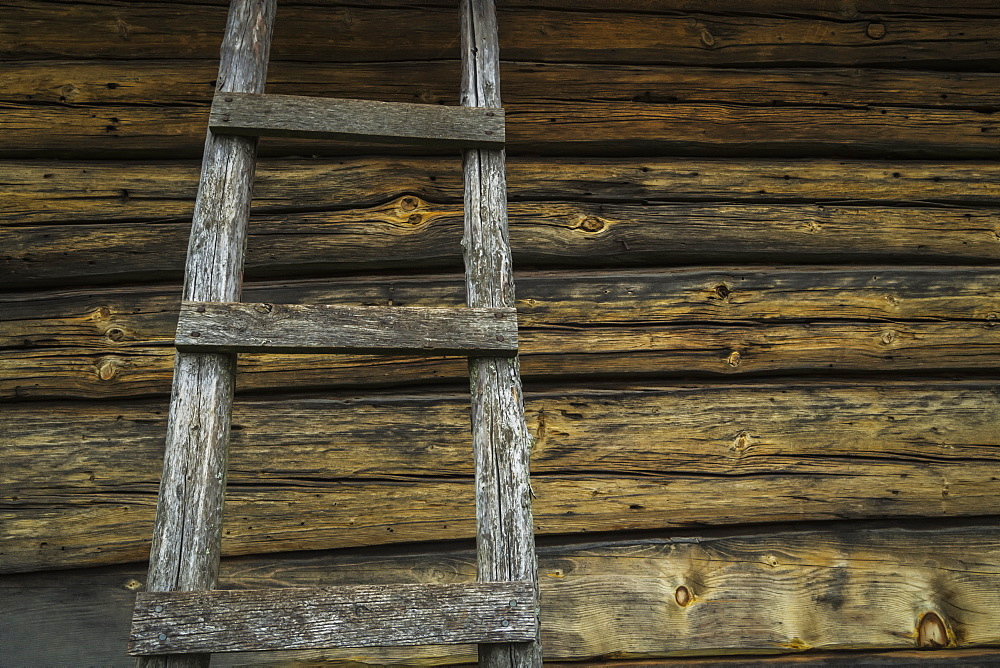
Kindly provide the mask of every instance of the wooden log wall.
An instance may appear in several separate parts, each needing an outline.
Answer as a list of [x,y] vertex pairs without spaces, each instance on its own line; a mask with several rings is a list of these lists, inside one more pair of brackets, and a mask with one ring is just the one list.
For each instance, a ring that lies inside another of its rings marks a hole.
[[[532,462],[546,660],[588,665],[629,657],[644,665],[734,665],[758,655],[793,664],[994,663],[1000,617],[997,497],[1000,493],[1000,162],[1000,9],[990,1],[662,0],[512,0],[500,3],[502,93],[507,111],[509,207]],[[0,18],[0,411],[0,576],[3,653],[12,664],[122,664],[132,597],[143,585],[160,469],[184,256],[226,8],[222,0],[73,3],[51,0],[12,0]],[[246,354],[240,358],[224,535],[223,579],[227,587],[462,581],[475,577],[468,545],[475,532],[465,359],[456,358]],[[455,307],[463,303],[461,162],[457,153],[268,137],[262,146],[248,246],[246,301]],[[444,0],[354,2],[281,2],[267,92],[457,104],[459,81],[457,8]],[[474,647],[219,657],[217,663],[277,662],[462,663],[473,659]]]

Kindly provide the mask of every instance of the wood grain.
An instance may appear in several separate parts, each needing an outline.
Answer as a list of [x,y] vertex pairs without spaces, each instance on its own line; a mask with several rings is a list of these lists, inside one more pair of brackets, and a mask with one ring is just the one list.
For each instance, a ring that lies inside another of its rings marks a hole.
[[[946,109],[987,110],[1000,102],[997,85],[998,73],[830,67],[812,68],[681,67],[641,64],[617,64],[598,61],[589,63],[500,62],[505,104],[514,108],[524,103],[572,104],[584,110],[588,101],[606,101],[664,103],[709,103],[735,105],[828,107],[832,115],[841,107],[890,106]],[[7,61],[0,63],[0,101],[16,103],[80,105],[93,111],[100,108],[126,110],[134,104],[206,107],[213,99],[216,64],[211,61],[173,57],[168,60],[81,60]],[[454,104],[458,97],[459,61],[436,59],[425,61],[370,62],[271,62],[268,77],[268,91],[277,94],[344,97],[428,104]],[[400,87],[395,81],[404,79],[408,86]]]
[[[825,519],[958,517],[983,514],[998,491],[996,422],[1000,417],[1000,399],[993,381],[879,381],[867,383],[811,382],[698,386],[656,385],[630,390],[571,389],[526,395],[528,426],[533,438],[532,461],[536,532],[543,534]],[[471,537],[475,534],[467,395],[374,395],[359,398],[281,397],[236,400],[223,551],[234,554]],[[148,546],[165,421],[165,401],[29,403],[9,404],[2,468],[9,473],[2,489],[3,569],[9,571],[105,564],[143,559]]]
[[[508,199],[515,201],[663,202],[667,201],[830,204],[852,202],[869,204],[904,203],[912,206],[927,203],[988,207],[1000,205],[1000,169],[995,162],[898,162],[876,161],[687,159],[679,158],[611,159],[508,158]],[[191,217],[198,178],[197,164],[174,161],[141,162],[39,161],[0,161],[0,211],[4,218],[0,227],[68,223],[152,222]],[[460,165],[450,158],[363,157],[337,159],[261,159],[257,167],[253,206],[256,213],[372,207],[394,199],[407,206],[421,200],[440,204],[461,202],[463,188]],[[412,194],[417,200],[401,200]]]
[[[700,264],[749,263],[994,263],[1000,256],[995,209],[979,207],[747,204],[709,203],[511,202],[509,208],[513,262],[524,268],[562,267],[669,266]],[[246,274],[251,278],[305,276],[364,271],[460,268],[461,206],[453,204],[434,204],[409,195],[372,207],[312,213],[254,215],[248,238]],[[9,289],[61,285],[71,279],[89,283],[119,283],[180,277],[189,226],[182,222],[169,222],[24,226],[0,229],[0,278]]]
[[[717,13],[693,9],[676,13],[568,11],[564,2],[560,11],[517,6],[500,10],[500,44],[505,59],[523,61],[653,63],[725,66],[756,64],[872,66],[905,64],[910,68],[966,69],[995,67],[999,17],[987,10],[973,21],[941,13],[941,8],[925,5],[914,14],[885,14],[882,8],[870,14],[842,15],[834,22],[823,16],[763,10],[763,15],[729,11]],[[7,8],[8,19],[0,33],[4,59],[103,58],[170,59],[181,53],[190,58],[214,59],[225,22],[225,6],[188,3],[181,12],[175,2],[135,2],[106,8],[62,2],[19,0]],[[304,61],[362,61],[418,60],[457,57],[455,7],[411,6],[354,7],[330,6],[318,17],[311,4],[303,3],[285,7],[278,21],[274,45],[274,58]],[[868,30],[872,22],[883,30]]]
[[[991,322],[874,322],[823,322],[761,325],[717,324],[617,326],[574,325],[523,329],[518,333],[522,377],[533,383],[631,378],[634,383],[666,378],[720,378],[726,376],[757,377],[771,375],[837,375],[955,372],[978,375],[1000,365],[1000,330]],[[0,396],[19,399],[129,397],[167,393],[173,366],[173,349],[161,345],[138,345],[116,350],[45,348],[7,351],[0,363]],[[415,356],[296,354],[247,354],[238,365],[237,381],[240,392],[266,390],[351,389],[465,381],[468,372],[462,359]]]
[[[518,357],[472,357],[467,361],[470,384],[472,447],[475,475],[477,582],[523,581],[530,582],[532,605],[538,609],[538,581],[529,462],[532,441],[526,425],[522,383]],[[505,156],[503,149],[484,148],[463,150],[464,209],[462,247],[465,270],[466,302],[470,308],[515,308],[515,290],[508,225]],[[494,0],[460,0],[462,69],[461,100],[462,106],[501,108],[497,18]],[[487,668],[541,668],[542,652],[538,634],[507,643],[479,643],[478,664]]]
[[[546,661],[587,661],[583,665],[668,665],[664,657],[681,666],[854,665],[984,665],[996,657],[999,561],[996,523],[922,530],[918,519],[906,528],[851,528],[838,523],[821,530],[747,533],[727,537],[691,529],[682,536],[658,535],[651,540],[540,545],[542,630]],[[36,662],[118,665],[126,662],[125,649],[134,592],[145,580],[142,568],[130,566],[1,577],[6,660],[18,665]],[[463,583],[475,578],[473,551],[432,547],[388,554],[366,549],[223,560],[221,585],[234,589],[409,583]],[[362,661],[383,665],[474,662],[475,646],[382,650],[332,650],[216,656],[218,666]],[[943,619],[948,647],[919,646],[920,620],[932,611]],[[632,662],[605,663],[605,657],[629,653]]]
[[[158,592],[212,589],[216,584],[221,547],[221,529],[236,362],[234,354],[176,352],[165,449],[149,558],[149,590]],[[184,299],[190,301],[238,301],[240,296],[256,154],[257,138],[222,136],[207,133],[185,267]],[[221,49],[218,92],[262,92],[265,83],[272,28],[276,7],[276,0],[233,0]],[[211,657],[203,653],[181,657],[163,656],[139,659],[138,668],[207,668]]]
[[[931,160],[989,159],[1000,145],[1000,123],[993,114],[970,110],[893,106],[779,107],[715,103],[650,103],[639,101],[547,102],[508,105],[506,147],[514,155],[551,155],[660,157],[667,154],[721,157],[843,157],[876,159],[895,158]],[[92,156],[103,159],[191,158],[197,155],[201,132],[208,121],[208,108],[183,106],[76,107],[7,103],[4,107],[4,131],[8,139],[0,151],[0,158],[80,158]],[[375,150],[370,143],[282,138],[264,139],[259,150],[266,156],[324,155],[339,156],[368,155]],[[382,150],[391,154],[428,152],[432,149],[398,146]]]
[[321,97],[309,97],[298,95],[233,94],[215,96],[209,120],[209,129],[216,133],[254,136],[344,139],[438,147],[502,146],[505,140],[503,110]]
[[283,650],[338,647],[372,647],[526,641],[538,636],[535,582],[495,582],[487,583],[366,585],[196,592],[154,592],[138,594],[129,645],[130,654]]
[[490,354],[494,356],[516,355],[518,339],[516,313],[513,308],[445,308],[237,303],[183,302],[181,308],[175,344],[179,350],[214,352],[235,352],[420,354],[429,356]]

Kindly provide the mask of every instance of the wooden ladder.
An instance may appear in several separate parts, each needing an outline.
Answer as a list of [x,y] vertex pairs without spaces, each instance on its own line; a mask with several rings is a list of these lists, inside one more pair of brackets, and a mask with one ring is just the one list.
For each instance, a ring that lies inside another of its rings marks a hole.
[[[233,0],[223,45],[187,259],[184,292],[176,339],[177,352],[166,444],[146,592],[137,595],[129,648],[143,666],[207,666],[211,652],[403,645],[478,643],[480,664],[494,666],[540,666],[537,583],[528,466],[530,438],[525,425],[517,352],[517,325],[507,227],[503,111],[500,106],[498,41],[493,0],[461,0],[462,106],[452,107],[263,94],[276,0]],[[304,352],[469,355],[477,520],[478,582],[464,584],[327,587],[216,591],[236,352]],[[466,308],[363,307],[240,303],[240,292],[258,137],[264,135],[347,138],[464,148]]]

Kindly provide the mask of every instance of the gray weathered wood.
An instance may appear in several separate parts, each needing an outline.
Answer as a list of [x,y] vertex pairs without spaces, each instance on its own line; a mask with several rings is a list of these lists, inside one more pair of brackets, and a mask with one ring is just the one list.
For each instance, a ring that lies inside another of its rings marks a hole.
[[338,647],[371,647],[525,641],[538,635],[538,617],[535,607],[535,585],[531,581],[457,584],[404,584],[160,593],[138,594],[128,651],[133,654],[249,651]]
[[[150,591],[213,589],[216,583],[221,546],[221,530],[232,400],[235,382],[235,355],[223,353],[176,353],[174,382],[147,586]],[[257,142],[255,138],[207,134],[201,178],[193,219],[186,268],[184,298],[193,301],[236,301],[240,296]],[[263,91],[276,4],[274,0],[233,0],[222,47],[218,83],[219,91]],[[140,666],[207,666],[208,654],[185,657],[162,657],[138,662]]]
[[184,302],[181,307],[176,338],[177,349],[222,352],[351,353],[403,353],[433,355],[470,355],[485,353],[502,356],[516,355],[518,346],[516,309],[510,308],[451,308],[307,305],[259,303],[212,303]]
[[[529,470],[530,435],[525,422],[518,358],[470,358],[473,445],[476,468],[476,485],[478,577],[479,581],[526,580],[533,582],[537,596],[537,565],[534,541]],[[505,157],[504,150],[472,149],[464,152],[464,231],[463,244],[466,273],[467,304],[471,307],[513,307],[515,298],[507,222]],[[499,88],[499,48],[494,0],[462,0],[460,5],[462,48],[462,105],[499,108],[501,104]],[[532,642],[479,645],[479,665],[491,667],[540,666],[543,657],[537,636]]]
[[281,95],[221,94],[215,95],[208,125],[213,132],[238,135],[367,140],[441,147],[502,147],[505,139],[503,110],[498,108],[478,108],[362,100]]

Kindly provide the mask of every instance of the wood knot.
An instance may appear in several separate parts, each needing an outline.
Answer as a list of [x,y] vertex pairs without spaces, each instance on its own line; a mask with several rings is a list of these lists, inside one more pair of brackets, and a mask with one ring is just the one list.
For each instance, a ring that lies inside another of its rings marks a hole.
[[126,580],[123,586],[127,589],[134,592],[139,591],[144,587],[143,583],[133,578]]
[[943,619],[936,613],[932,611],[924,614],[918,622],[916,632],[916,643],[918,647],[927,648],[937,648],[944,647],[949,645],[949,637],[948,628]]
[[117,366],[113,360],[109,359],[104,359],[98,364],[97,371],[99,378],[104,381],[110,381],[116,376],[117,370]]
[[880,23],[870,23],[866,29],[866,33],[869,38],[878,40],[883,38],[886,34],[886,28],[884,24]]
[[739,453],[746,451],[750,446],[752,442],[752,436],[746,431],[740,431],[734,439],[730,447],[732,451]]
[[740,367],[742,360],[742,356],[738,351],[734,351],[727,357],[727,364],[732,367]]
[[407,219],[407,223],[413,225],[418,225],[422,222],[423,218],[420,214],[416,213],[412,213]]
[[880,342],[884,345],[888,345],[892,343],[896,338],[896,333],[892,330],[887,330],[882,332],[880,336]]
[[688,587],[681,585],[676,588],[675,593],[675,600],[680,607],[685,607],[691,604],[693,600],[693,596]]
[[265,314],[273,312],[273,305],[269,303],[259,303],[254,306],[254,310],[259,313]]
[[721,300],[727,300],[730,296],[731,292],[729,288],[725,284],[721,284],[716,286],[714,291],[717,298]]
[[413,211],[420,205],[417,199],[411,196],[407,196],[402,198],[399,203],[400,209],[404,211]]
[[714,48],[716,41],[714,37],[709,30],[703,28],[700,32],[700,40],[705,47],[710,48]]
[[98,320],[105,320],[111,317],[111,311],[109,307],[103,306],[96,309],[95,310],[92,315],[93,319]]
[[125,337],[125,332],[119,328],[115,327],[107,330],[106,335],[109,340],[117,342],[122,341]]
[[605,221],[597,217],[587,217],[580,222],[577,228],[586,232],[595,233],[604,229],[606,225]]

